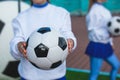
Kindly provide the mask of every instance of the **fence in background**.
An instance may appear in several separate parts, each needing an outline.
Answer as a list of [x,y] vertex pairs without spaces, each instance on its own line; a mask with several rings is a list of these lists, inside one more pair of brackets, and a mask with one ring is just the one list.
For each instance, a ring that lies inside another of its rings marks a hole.
[[[50,4],[51,3],[55,5],[60,6],[66,9],[73,15],[85,15],[86,14],[88,10],[89,0],[84,1],[86,0],[50,0]],[[108,8],[112,13],[120,13],[120,0],[108,0],[106,1],[108,2],[104,3],[104,6]],[[29,0],[22,0],[28,3],[30,3]]]

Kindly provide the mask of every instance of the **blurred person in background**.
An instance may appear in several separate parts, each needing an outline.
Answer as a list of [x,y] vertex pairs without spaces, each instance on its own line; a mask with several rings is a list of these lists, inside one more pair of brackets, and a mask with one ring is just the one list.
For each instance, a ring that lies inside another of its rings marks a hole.
[[114,52],[113,45],[114,47],[113,43],[112,38],[109,33],[107,29],[107,24],[109,20],[110,20],[112,16],[109,10],[104,7],[103,4],[103,3],[107,1],[105,0],[90,0],[90,5],[88,14],[86,16],[86,22],[88,33],[89,43],[86,49],[86,52],[85,53],[89,56],[90,60],[90,75],[89,80],[97,80],[99,74],[103,61],[106,61],[112,68],[110,74],[110,80],[116,80],[116,78],[119,66],[120,66],[119,61]]

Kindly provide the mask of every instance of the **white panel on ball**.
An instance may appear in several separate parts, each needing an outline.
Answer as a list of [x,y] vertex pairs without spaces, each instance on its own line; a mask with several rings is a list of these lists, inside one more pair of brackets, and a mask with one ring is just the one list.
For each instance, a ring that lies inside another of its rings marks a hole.
[[[27,57],[28,59],[33,65],[34,66],[41,69],[51,69],[59,67],[66,59],[68,53],[68,49],[67,42],[66,38],[57,31],[55,29],[48,27],[43,27],[39,29],[31,34],[28,39],[27,44]],[[41,35],[38,35],[39,34]]]
[[[10,60],[11,61],[15,61],[15,60],[11,55],[9,49],[10,49],[9,47],[9,43],[11,39],[13,36],[12,26],[11,25],[12,19],[16,17],[18,13],[18,4],[17,0],[16,1],[12,1],[8,0],[9,1],[5,0],[7,1],[0,1],[0,21],[4,23],[5,24],[1,30],[0,37],[0,76],[2,76],[8,79],[9,78],[11,77],[2,74],[2,73],[6,67]],[[29,5],[23,2],[21,2],[21,11],[22,11],[30,7]]]
[[114,36],[120,36],[120,16],[113,16],[108,23],[108,31]]

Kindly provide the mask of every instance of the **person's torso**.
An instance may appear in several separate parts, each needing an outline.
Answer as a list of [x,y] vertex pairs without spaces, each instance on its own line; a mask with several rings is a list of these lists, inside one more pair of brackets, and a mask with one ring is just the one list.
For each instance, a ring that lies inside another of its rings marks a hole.
[[60,30],[64,24],[65,22],[64,23],[65,16],[67,13],[68,12],[62,9],[63,8],[58,8],[54,6],[49,4],[48,6],[44,8],[39,8],[41,9],[33,7],[30,9],[25,13],[24,12],[20,19],[21,26],[26,39],[28,38],[28,37],[33,31],[38,29],[42,27],[51,27],[56,29],[56,30],[60,31]]
[[[109,41],[110,37],[107,27],[107,23],[111,18],[112,17],[110,11],[108,10],[100,4],[95,4],[91,7],[90,11],[86,17],[88,32],[89,34],[88,35],[90,40],[92,41],[99,42],[104,42],[102,43],[106,42],[105,43]],[[90,32],[89,30],[90,28]]]

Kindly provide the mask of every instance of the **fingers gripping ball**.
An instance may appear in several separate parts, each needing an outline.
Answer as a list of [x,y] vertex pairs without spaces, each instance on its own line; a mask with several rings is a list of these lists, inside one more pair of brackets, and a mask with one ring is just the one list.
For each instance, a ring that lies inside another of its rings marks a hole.
[[112,18],[108,23],[108,30],[112,35],[116,36],[120,36],[120,17],[119,16],[116,16],[112,17]]
[[63,63],[66,58],[68,54],[68,49],[67,40],[57,31],[51,28],[47,27],[42,27],[44,28],[41,28],[38,30],[32,33],[27,41],[27,53],[28,61],[29,59],[31,63],[36,67],[42,69],[51,69],[55,68],[59,66]]

